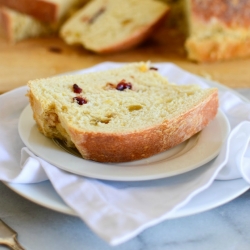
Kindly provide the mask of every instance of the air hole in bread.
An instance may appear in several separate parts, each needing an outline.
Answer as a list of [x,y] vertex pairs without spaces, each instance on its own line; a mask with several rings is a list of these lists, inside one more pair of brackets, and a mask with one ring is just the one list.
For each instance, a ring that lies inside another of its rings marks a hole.
[[104,118],[100,119],[92,119],[90,122],[90,124],[94,126],[98,126],[99,123],[106,124],[108,124],[109,123],[111,119],[107,118]]
[[121,24],[125,26],[126,25],[130,24],[133,20],[131,19],[126,19],[122,21]]
[[110,122],[110,119],[104,119],[99,121],[102,123],[107,124]]
[[140,105],[132,105],[128,107],[128,110],[131,112],[142,109],[143,107]]
[[174,100],[171,98],[167,99],[166,98],[165,103],[170,103]]
[[97,126],[99,121],[98,119],[94,119],[90,120],[90,125]]
[[110,113],[107,114],[103,117],[97,117],[93,118],[90,120],[90,124],[96,126],[100,123],[104,124],[108,124],[115,115]]
[[67,106],[62,106],[61,109],[63,112],[68,112],[68,110]]

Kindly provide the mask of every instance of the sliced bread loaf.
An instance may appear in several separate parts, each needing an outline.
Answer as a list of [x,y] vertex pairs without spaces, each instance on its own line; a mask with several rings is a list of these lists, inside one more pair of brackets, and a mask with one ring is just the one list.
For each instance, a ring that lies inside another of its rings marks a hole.
[[28,83],[29,90],[28,94],[34,117],[40,131],[49,138],[56,138],[66,141],[69,147],[77,147],[83,158],[101,162],[122,162],[136,160],[148,157],[168,149],[186,140],[196,133],[200,131],[215,117],[218,107],[218,94],[216,88],[202,89],[196,85],[180,86],[171,84],[147,63],[133,63],[117,69],[72,76],[62,76],[35,80]]
[[132,0],[92,0],[66,22],[62,27],[60,33],[61,37],[69,44],[81,44],[87,49],[91,50],[98,53],[107,53],[119,51],[127,49],[137,45],[146,39],[165,18],[169,10],[169,6],[160,1],[154,0],[146,0],[142,1]]

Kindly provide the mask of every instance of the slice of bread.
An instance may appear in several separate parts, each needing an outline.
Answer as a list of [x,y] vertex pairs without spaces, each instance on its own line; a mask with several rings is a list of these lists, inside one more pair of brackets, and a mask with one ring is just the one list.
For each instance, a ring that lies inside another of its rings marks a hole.
[[47,22],[52,23],[57,22],[66,16],[70,8],[80,6],[84,3],[88,1],[89,0],[0,0],[0,4],[1,4],[14,10],[21,13],[26,14],[39,20],[43,22]]
[[29,16],[8,8],[4,6],[0,6],[0,25],[2,32],[2,34],[8,42],[13,43],[20,41],[24,39],[32,37],[45,36],[53,34],[58,31],[58,25],[54,24],[50,24],[39,21]]
[[147,38],[165,18],[169,10],[169,6],[160,1],[154,0],[146,0],[142,1],[132,0],[92,0],[68,20],[66,22],[62,27],[60,33],[61,37],[69,44],[81,44],[87,49],[99,53],[109,53],[124,50],[136,46]]
[[[47,11],[47,5],[52,5],[52,2],[56,10],[55,13],[56,17],[54,18],[53,22],[43,21],[39,20],[39,16],[26,14],[7,7],[4,5],[0,5],[0,28],[4,37],[5,37],[8,42],[13,43],[29,38],[46,36],[56,34],[63,23],[66,19],[70,17],[73,13],[85,4],[89,0],[60,0],[40,1],[26,0],[16,1],[9,1],[6,5],[19,4],[23,1],[23,5],[19,5],[25,8],[26,5],[32,8],[37,7],[37,11],[41,14]],[[49,12],[48,17],[52,14]],[[19,10],[22,11],[22,9]]]
[[189,59],[200,62],[209,62],[225,60],[235,58],[250,56],[250,6],[249,1],[207,0],[206,1],[194,0],[185,0],[186,6],[186,13],[189,29],[189,36],[185,44]]
[[72,76],[62,76],[45,79],[40,79],[28,82],[29,90],[28,94],[34,117],[40,131],[49,138],[56,138],[66,141],[69,147],[77,147],[83,158],[101,162],[122,162],[142,159],[166,150],[186,140],[196,133],[202,130],[216,115],[218,107],[218,92],[216,88],[201,89],[199,86],[193,85],[178,86],[170,83],[148,64],[142,63],[131,63],[121,68]]

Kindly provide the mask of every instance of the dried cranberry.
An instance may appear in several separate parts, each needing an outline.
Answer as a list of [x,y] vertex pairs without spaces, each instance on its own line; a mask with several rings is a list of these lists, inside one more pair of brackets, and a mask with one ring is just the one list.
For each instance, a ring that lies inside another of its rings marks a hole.
[[105,7],[103,7],[99,9],[88,21],[89,24],[93,24],[100,15],[104,13],[102,12],[105,12],[106,8],[105,10]]
[[86,104],[87,102],[87,100],[85,98],[81,97],[75,97],[74,96],[73,101],[75,101],[80,105]]
[[132,89],[132,84],[129,82],[124,81],[126,80],[122,80],[121,82],[117,84],[116,89],[120,91],[122,91],[126,89]]
[[74,83],[73,88],[74,93],[81,93],[82,91],[82,90],[76,83],[75,85]]
[[158,68],[154,67],[150,67],[150,70],[158,70]]

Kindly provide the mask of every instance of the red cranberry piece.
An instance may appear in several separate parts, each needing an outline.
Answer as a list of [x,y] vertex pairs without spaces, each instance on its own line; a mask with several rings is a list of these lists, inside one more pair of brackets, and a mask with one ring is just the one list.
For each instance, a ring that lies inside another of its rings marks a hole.
[[124,81],[126,80],[122,80],[121,82],[117,84],[116,89],[120,91],[122,91],[126,89],[132,89],[132,84],[129,82]]
[[158,68],[154,67],[150,67],[150,70],[158,70]]
[[87,100],[85,98],[81,97],[75,97],[74,96],[73,101],[75,101],[80,105],[86,104],[87,102]]
[[78,94],[82,92],[82,90],[77,84],[73,84],[73,89],[74,93],[78,93]]

